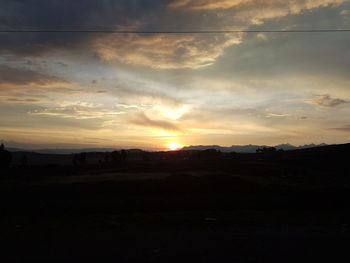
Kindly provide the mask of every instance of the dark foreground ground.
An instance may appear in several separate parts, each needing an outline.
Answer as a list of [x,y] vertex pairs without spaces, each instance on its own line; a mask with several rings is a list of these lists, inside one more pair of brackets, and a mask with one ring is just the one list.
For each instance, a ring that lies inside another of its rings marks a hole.
[[160,162],[151,161],[146,164],[105,167],[85,166],[66,174],[68,167],[28,167],[9,170],[0,185],[0,222],[1,262],[297,262],[350,262],[349,169],[348,165],[349,145],[338,148],[329,148],[285,153],[221,156],[190,159],[173,158]]

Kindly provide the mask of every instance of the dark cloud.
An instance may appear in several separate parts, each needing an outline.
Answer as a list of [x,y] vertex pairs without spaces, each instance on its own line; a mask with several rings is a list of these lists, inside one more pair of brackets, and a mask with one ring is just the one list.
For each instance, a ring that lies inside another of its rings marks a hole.
[[[146,1],[140,0],[118,0],[114,1],[108,0],[79,0],[75,1],[67,0],[56,1],[40,0],[12,1],[14,0],[1,0],[0,20],[0,27],[3,29],[49,29],[57,30],[64,29],[100,29],[101,26],[106,26],[113,29],[118,26],[125,27],[133,26],[138,23],[139,19],[150,18],[155,13],[166,6],[168,1],[150,0]],[[0,51],[7,51],[17,55],[34,56],[38,56],[54,50],[61,49],[69,50],[74,49],[83,49],[89,47],[94,39],[100,35],[77,33],[48,34],[24,33],[20,34],[8,33],[1,33],[0,42]]]
[[11,67],[4,65],[0,65],[0,84],[8,84],[23,85],[35,83],[38,84],[46,84],[52,82],[63,82],[56,77],[52,76],[36,71],[24,68],[17,68]]
[[41,101],[37,99],[29,99],[31,98],[25,99],[10,98],[7,100],[11,102],[22,103],[36,103]]
[[298,120],[308,120],[309,118],[305,116],[300,116],[302,117],[298,117]]
[[131,117],[129,120],[130,123],[140,126],[147,127],[155,128],[172,131],[180,131],[180,128],[178,127],[174,124],[168,121],[160,120],[153,120],[151,119],[142,112],[139,112]]
[[[278,28],[285,28],[295,24],[295,20],[281,25],[281,18],[303,13],[303,11],[324,7],[326,15],[321,14],[315,20],[312,14],[308,14],[310,21],[302,21],[302,26],[313,27],[312,21],[322,22],[318,26],[338,28],[343,20],[336,5],[346,2],[341,0],[305,1],[307,0],[279,1],[229,1],[223,0],[219,1],[147,0],[104,0],[98,1],[92,0],[78,1],[63,0],[59,1],[37,0],[16,1],[6,0],[0,0],[2,8],[0,12],[3,28],[52,29],[99,29],[103,26],[111,29],[120,28],[143,30],[192,30],[225,29],[234,25],[244,29],[278,19]],[[190,36],[128,35],[119,36],[115,35],[74,33],[26,34],[2,34],[0,38],[0,50],[10,52],[17,55],[36,56],[51,53],[57,50],[87,52],[108,61],[117,61],[126,64],[166,69],[187,68],[198,68],[213,64],[218,57],[222,56],[227,47],[239,44],[241,40],[241,35]],[[279,61],[283,63],[283,55],[278,48],[274,50],[275,54],[263,54],[268,60],[249,59],[254,56],[242,57],[238,49],[237,59],[232,60],[235,64],[232,70],[239,71],[251,70],[250,66],[256,67],[265,66],[260,63],[266,61],[268,65],[276,65],[277,70],[280,65]],[[297,51],[288,58],[301,59],[306,68],[310,63],[309,56],[304,55],[311,50],[307,49],[305,53]],[[285,42],[284,53],[288,54],[289,41]],[[322,48],[328,44],[322,44],[326,39],[317,42],[316,52],[320,43]],[[344,41],[337,40],[338,45],[346,45]],[[330,11],[326,6],[332,6],[334,11]],[[348,60],[344,59],[343,64],[348,65]],[[271,28],[276,28],[276,24],[271,24]],[[335,62],[330,54],[330,62]],[[330,17],[326,21],[323,17]],[[314,59],[320,57],[315,54]],[[244,63],[239,63],[242,58]]]
[[348,101],[338,98],[334,98],[332,97],[328,94],[324,94],[322,95],[317,95],[309,101],[308,102],[312,104],[314,104],[320,107],[332,108],[335,107],[340,106],[340,105],[349,103]]
[[350,132],[350,125],[344,125],[344,126],[333,128],[333,130],[336,130],[346,132]]

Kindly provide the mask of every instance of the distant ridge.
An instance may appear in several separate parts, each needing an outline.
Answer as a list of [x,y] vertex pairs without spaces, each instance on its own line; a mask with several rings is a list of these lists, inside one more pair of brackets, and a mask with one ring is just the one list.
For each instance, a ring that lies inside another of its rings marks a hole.
[[[253,144],[245,145],[233,145],[229,147],[225,147],[217,145],[200,145],[190,146],[182,148],[182,150],[199,150],[214,149],[219,150],[222,152],[252,153],[255,153],[257,148],[270,147],[275,147],[278,151],[278,149],[282,149],[286,151],[311,148],[324,146],[328,145],[323,143],[319,144],[310,144],[299,146],[295,146],[288,144],[282,144],[274,146],[260,145],[251,145]],[[43,154],[68,154],[84,152],[111,152],[117,150],[121,150],[121,148],[57,148],[35,149],[25,149],[18,147],[6,147],[9,151],[14,152],[33,152]],[[130,151],[142,151],[139,149],[127,149]]]
[[233,145],[229,147],[224,147],[216,145],[204,145],[192,146],[184,147],[183,150],[201,150],[212,149],[219,150],[222,152],[227,152],[248,153],[255,153],[257,148],[270,147],[275,147],[277,150],[282,149],[286,151],[301,149],[304,149],[318,147],[325,146],[328,144],[322,143],[320,144],[310,144],[299,146],[294,146],[290,144],[282,144],[274,146],[258,145]]
[[115,150],[119,150],[121,149],[111,148],[91,148],[71,149],[27,149],[15,148],[9,147],[6,149],[12,152],[33,152],[43,154],[68,154],[84,152],[110,152]]

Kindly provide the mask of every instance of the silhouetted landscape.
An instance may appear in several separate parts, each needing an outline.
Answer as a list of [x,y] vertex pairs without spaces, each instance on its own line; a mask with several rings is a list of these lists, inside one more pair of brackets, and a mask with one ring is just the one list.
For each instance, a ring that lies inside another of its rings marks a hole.
[[0,0],[0,263],[16,262],[75,263],[99,262],[136,263],[289,263],[350,262],[350,0]]
[[1,239],[6,248],[0,257],[5,261],[12,260],[44,259],[53,262],[95,261],[114,257],[119,262],[176,262],[181,259],[204,262],[220,261],[257,262],[333,261],[338,262],[347,258],[347,246],[350,235],[349,229],[350,173],[348,162],[350,151],[350,144],[342,144],[287,151],[280,151],[270,148],[257,149],[256,153],[221,152],[215,149],[199,150],[184,150],[164,152],[150,152],[139,150],[125,150],[109,152],[89,152],[70,154],[40,154],[33,152],[9,152],[1,148]]

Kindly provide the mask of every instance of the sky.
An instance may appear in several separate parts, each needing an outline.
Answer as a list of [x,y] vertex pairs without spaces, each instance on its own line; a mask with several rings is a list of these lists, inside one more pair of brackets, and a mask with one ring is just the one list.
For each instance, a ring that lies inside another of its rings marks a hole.
[[[142,34],[72,33],[0,33],[0,140],[8,145],[33,148],[98,147],[165,149],[169,145],[219,145],[225,146],[250,144],[273,145],[288,143],[299,145],[314,143],[345,143],[350,141],[350,32],[326,33],[231,33],[209,34]],[[350,29],[350,0],[107,0],[59,0],[0,0],[0,29],[5,30],[11,29],[70,30],[187,31],[220,30],[296,30],[319,29]]]

